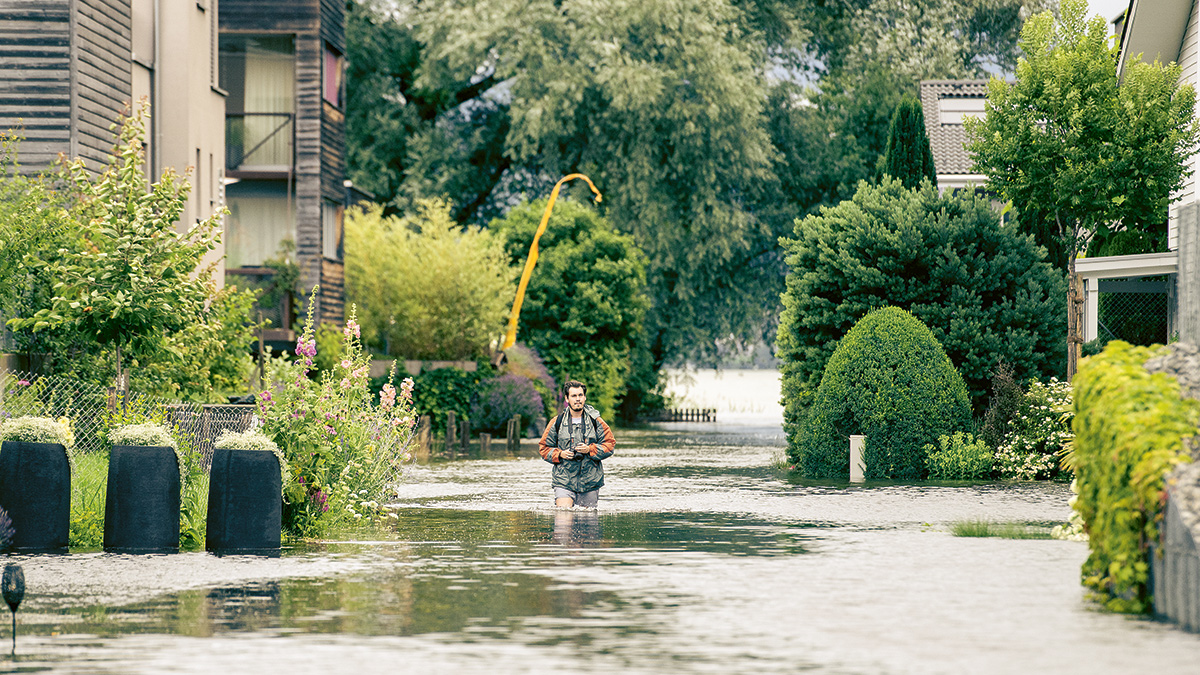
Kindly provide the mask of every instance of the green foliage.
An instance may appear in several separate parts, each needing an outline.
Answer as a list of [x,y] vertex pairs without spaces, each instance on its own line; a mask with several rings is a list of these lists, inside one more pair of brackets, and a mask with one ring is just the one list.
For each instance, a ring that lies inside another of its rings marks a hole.
[[928,444],[924,446],[929,478],[936,479],[965,480],[990,478],[994,462],[993,452],[982,439],[976,440],[970,433],[956,432],[951,435],[943,435],[939,437],[936,445]]
[[998,448],[1010,431],[1013,418],[1017,415],[1025,395],[1023,390],[1015,378],[1015,370],[1011,364],[1000,362],[992,374],[991,396],[984,417],[981,436],[990,449],[994,450]]
[[63,445],[70,454],[74,446],[74,435],[68,418],[55,419],[44,417],[22,416],[4,420],[0,425],[0,441],[16,441],[34,443],[55,443]]
[[794,443],[806,408],[838,339],[871,309],[890,305],[907,309],[928,326],[967,381],[974,410],[983,413],[991,373],[1000,362],[1014,364],[1019,379],[1034,379],[1058,374],[1058,359],[1065,320],[1061,306],[1063,277],[1043,260],[1044,252],[1011,225],[1001,225],[986,199],[972,195],[939,195],[932,186],[910,191],[894,180],[886,179],[878,186],[861,184],[854,198],[796,223],[794,238],[781,240],[787,251],[788,273],[777,340],[778,355],[782,362],[786,430]]
[[313,371],[309,377],[319,377],[324,373],[333,373],[339,366],[339,358],[343,350],[343,338],[342,329],[331,323],[322,323],[315,333],[316,354],[314,358]]
[[1024,524],[1016,523],[996,523],[986,520],[965,520],[951,523],[951,531],[955,536],[966,537],[992,537],[1010,539],[1052,539],[1052,533],[1040,528],[1036,529]]
[[[203,257],[215,247],[219,213],[190,227],[186,233],[176,231],[174,224],[182,212],[190,187],[168,168],[160,181],[149,185],[144,173],[145,106],[134,115],[121,120],[113,163],[95,178],[81,158],[69,163],[63,171],[78,199],[75,211],[82,225],[86,244],[72,255],[52,264],[51,270],[57,281],[51,305],[29,316],[10,320],[11,327],[36,331],[70,323],[100,343],[115,345],[118,376],[121,372],[120,349],[136,340],[155,339],[199,321],[209,296],[211,268],[196,274]],[[40,266],[51,264],[26,257],[27,265]]]
[[962,430],[971,420],[965,384],[930,330],[910,313],[894,306],[871,311],[846,334],[829,360],[811,411],[800,434],[789,437],[789,457],[806,476],[816,478],[847,477],[849,472],[848,437],[852,434],[864,434],[866,443],[863,459],[868,478],[920,479],[926,476],[924,445],[943,435]]
[[1147,64],[1134,57],[1117,80],[1117,48],[1110,45],[1107,24],[1099,15],[1085,20],[1086,0],[1063,0],[1059,17],[1047,12],[1031,17],[1022,30],[1020,44],[1025,56],[1018,62],[1014,84],[995,77],[989,82],[986,118],[965,121],[976,171],[987,176],[989,186],[1018,207],[1021,225],[1049,250],[1050,260],[1062,270],[1072,265],[1076,254],[1089,239],[1098,246],[1121,230],[1143,233],[1150,250],[1165,250],[1169,205],[1187,173],[1186,162],[1199,136],[1193,115],[1195,98],[1191,85],[1181,83],[1179,65]]
[[458,226],[450,217],[450,206],[443,201],[426,200],[416,203],[413,214],[404,218],[383,217],[381,207],[371,207],[367,211],[351,210],[347,216],[345,241],[347,301],[363,306],[362,326],[365,342],[377,350],[408,359],[450,360],[483,358],[488,355],[491,342],[499,335],[515,293],[514,276],[501,242],[484,229]]
[[399,393],[391,383],[383,385],[376,405],[368,385],[369,358],[361,346],[361,330],[352,305],[342,336],[342,350],[335,369],[321,373],[316,381],[309,376],[318,353],[312,314],[314,303],[310,301],[305,328],[296,345],[296,360],[278,372],[279,379],[258,395],[258,413],[263,421],[262,431],[284,451],[290,476],[286,481],[283,512],[284,530],[296,537],[320,537],[334,528],[372,519],[380,513],[380,504],[395,495],[394,482],[399,479],[402,462],[407,461],[416,418],[411,405],[412,381],[403,381]]
[[903,186],[910,189],[919,188],[922,180],[928,179],[935,188],[937,180],[932,153],[926,132],[923,110],[920,102],[914,98],[905,98],[897,107],[891,121],[886,148],[884,153],[883,174],[900,181]]
[[[588,385],[588,399],[607,419],[612,417],[618,398],[625,393],[632,353],[637,347],[649,301],[646,292],[645,257],[630,237],[616,232],[592,209],[571,201],[559,199],[539,243],[539,258],[527,288],[517,330],[523,342],[535,348],[558,383],[574,378]],[[524,262],[546,205],[545,200],[516,206],[507,217],[492,224],[514,264]]]
[[1008,431],[996,449],[996,468],[1001,478],[1023,480],[1060,478],[1060,459],[1071,439],[1071,384],[1052,379],[1048,382],[1032,382],[1022,396],[1017,409],[1011,419]]
[[1144,348],[1113,340],[1100,355],[1085,360],[1074,380],[1074,446],[1066,461],[1075,471],[1078,489],[1075,510],[1082,515],[1089,538],[1090,554],[1082,569],[1083,581],[1110,610],[1135,613],[1151,611],[1152,601],[1147,584],[1149,572],[1148,548],[1159,541],[1158,524],[1163,516],[1165,475],[1177,464],[1189,460],[1182,440],[1195,435],[1200,417],[1200,401],[1181,397],[1178,381],[1165,374],[1147,372],[1143,364],[1163,348]]
[[71,509],[69,531],[69,546],[73,551],[84,550],[100,550],[103,546],[104,523],[108,466],[108,452],[92,452],[80,456],[76,459],[71,482]]
[[446,412],[455,412],[459,420],[471,410],[471,403],[480,380],[478,372],[467,372],[458,368],[442,368],[431,370],[424,370],[414,378],[414,405],[417,415],[430,416],[433,433],[445,433]]

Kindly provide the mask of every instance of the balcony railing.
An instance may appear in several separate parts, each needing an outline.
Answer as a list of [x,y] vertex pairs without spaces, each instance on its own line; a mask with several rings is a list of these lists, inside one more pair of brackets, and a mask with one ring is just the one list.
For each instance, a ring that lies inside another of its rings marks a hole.
[[249,170],[290,170],[293,164],[294,115],[290,113],[228,113],[226,117],[226,169],[230,171]]

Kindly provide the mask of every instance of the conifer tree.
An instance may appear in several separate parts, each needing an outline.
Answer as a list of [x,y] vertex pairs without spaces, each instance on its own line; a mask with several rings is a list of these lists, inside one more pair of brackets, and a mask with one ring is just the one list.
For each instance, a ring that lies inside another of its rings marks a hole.
[[892,117],[884,159],[883,173],[900,181],[905,187],[910,189],[919,187],[923,178],[928,178],[936,188],[937,183],[930,143],[926,132],[923,111],[920,102],[911,97],[906,97],[898,105]]

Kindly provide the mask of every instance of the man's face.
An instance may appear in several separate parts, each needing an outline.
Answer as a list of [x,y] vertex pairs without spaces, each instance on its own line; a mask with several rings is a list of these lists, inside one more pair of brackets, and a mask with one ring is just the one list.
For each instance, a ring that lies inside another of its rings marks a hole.
[[586,401],[586,395],[582,387],[573,387],[568,390],[567,401],[569,408],[574,412],[581,412],[584,408]]

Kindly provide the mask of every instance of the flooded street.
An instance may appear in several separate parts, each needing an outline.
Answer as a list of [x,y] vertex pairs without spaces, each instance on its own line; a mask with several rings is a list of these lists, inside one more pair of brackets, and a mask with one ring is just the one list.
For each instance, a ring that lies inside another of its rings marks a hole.
[[654,429],[620,430],[598,513],[550,509],[549,468],[527,443],[520,454],[432,460],[407,471],[394,530],[377,541],[333,542],[286,549],[281,558],[218,557],[197,553],[162,556],[83,555],[20,557],[29,583],[15,658],[0,659],[2,672],[114,673],[575,672],[1069,673],[1194,672],[1200,639],[1163,623],[1102,613],[1086,600],[1078,576],[1087,545],[1053,540],[974,539],[951,536],[947,524],[968,518],[1049,526],[1067,519],[1065,484],[808,484],[783,481],[771,467],[784,448],[778,425],[740,423],[656,425]]

